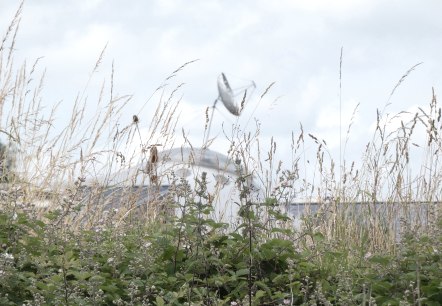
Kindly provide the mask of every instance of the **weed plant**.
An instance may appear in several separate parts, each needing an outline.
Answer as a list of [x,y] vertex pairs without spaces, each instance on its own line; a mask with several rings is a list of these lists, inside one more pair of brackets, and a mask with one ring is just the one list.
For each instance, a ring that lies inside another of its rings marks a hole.
[[[38,60],[29,67],[27,63],[17,68],[13,59],[22,6],[20,6],[0,44],[0,131],[7,145],[1,147],[0,234],[0,305],[440,305],[442,298],[442,221],[439,202],[441,197],[440,183],[441,113],[434,91],[428,108],[423,105],[410,121],[401,120],[403,114],[391,117],[378,110],[376,130],[361,160],[348,166],[344,158],[337,167],[328,151],[326,142],[300,128],[299,136],[292,132],[292,164],[286,169],[275,159],[276,141],[272,138],[267,152],[263,152],[258,121],[255,133],[247,133],[235,125],[229,138],[231,144],[228,154],[238,167],[239,175],[235,183],[239,197],[230,204],[238,207],[238,217],[228,222],[213,217],[214,205],[206,174],[202,172],[193,182],[174,176],[167,194],[160,195],[158,179],[162,174],[147,166],[134,174],[127,174],[126,181],[118,186],[112,183],[113,173],[125,170],[140,160],[147,165],[155,163],[158,144],[165,148],[174,146],[179,99],[174,98],[181,85],[170,90],[166,84],[191,62],[184,64],[171,74],[146,103],[159,96],[149,119],[136,114],[128,124],[122,124],[123,110],[131,105],[132,97],[114,95],[113,66],[109,84],[104,84],[98,96],[99,111],[91,119],[86,116],[87,99],[83,93],[74,101],[70,119],[62,129],[52,127],[57,114],[57,105],[47,113],[42,107],[43,76],[36,84]],[[305,214],[300,227],[295,227],[289,206],[301,195],[320,206],[315,213]],[[133,185],[139,175],[150,185],[148,201],[139,207],[139,195]],[[317,145],[315,169],[308,169],[302,164],[304,146]],[[412,171],[416,149],[425,155],[418,174]],[[425,147],[413,141],[416,132],[426,136]],[[253,175],[263,194],[258,198],[250,182]],[[90,75],[95,76],[104,59],[104,49]],[[319,179],[311,181],[302,175],[311,170]],[[107,193],[111,187],[120,189],[110,201]],[[148,133],[142,135],[140,125],[149,121]],[[400,79],[392,93],[412,71],[414,67]],[[140,146],[133,147],[134,140],[140,142]]]

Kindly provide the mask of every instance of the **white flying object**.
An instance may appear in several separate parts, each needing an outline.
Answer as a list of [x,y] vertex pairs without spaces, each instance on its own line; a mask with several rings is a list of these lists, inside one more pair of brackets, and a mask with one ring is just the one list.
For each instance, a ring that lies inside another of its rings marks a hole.
[[[235,116],[239,117],[241,114],[249,97],[247,92],[249,88],[255,89],[256,85],[253,81],[248,85],[243,87],[236,90],[236,94],[232,89],[227,78],[224,73],[221,73],[217,80],[218,96],[214,103],[212,107],[212,112],[208,127],[208,128],[204,143],[204,148],[206,146],[209,139],[211,126],[216,105],[218,101],[221,101],[225,107],[229,112]],[[242,93],[241,101],[239,101],[235,98]]]

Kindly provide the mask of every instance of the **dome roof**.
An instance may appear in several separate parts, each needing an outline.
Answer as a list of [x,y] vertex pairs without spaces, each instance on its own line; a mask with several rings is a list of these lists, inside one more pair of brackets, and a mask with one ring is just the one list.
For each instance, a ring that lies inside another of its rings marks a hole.
[[237,169],[233,161],[226,156],[218,152],[209,149],[195,148],[183,147],[185,148],[174,148],[160,152],[159,154],[160,158],[160,163],[184,164],[197,166],[199,167],[203,167],[230,173],[233,174],[237,174]]
[[[157,175],[166,174],[172,170],[177,172],[185,170],[198,169],[204,169],[211,170],[218,173],[223,173],[230,176],[238,176],[237,168],[233,161],[226,156],[218,152],[208,149],[183,147],[181,148],[174,148],[158,152],[158,161],[155,165],[157,169]],[[144,161],[132,167],[123,168],[105,177],[98,178],[87,181],[86,185],[94,185],[117,186],[123,185],[140,186],[149,184],[149,177],[147,169],[148,163]]]

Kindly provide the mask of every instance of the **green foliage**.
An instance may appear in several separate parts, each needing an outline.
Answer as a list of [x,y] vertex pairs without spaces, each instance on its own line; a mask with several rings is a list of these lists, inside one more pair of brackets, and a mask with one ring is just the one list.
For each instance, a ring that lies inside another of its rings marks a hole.
[[[190,200],[184,204],[193,215],[180,215],[166,223],[143,225],[130,224],[118,229],[105,227],[77,232],[55,228],[23,213],[13,217],[4,210],[0,215],[1,260],[0,265],[0,300],[2,305],[32,304],[47,305],[140,305],[227,304],[235,302],[239,305],[248,304],[250,296],[252,305],[278,305],[286,303],[297,305],[318,304],[359,304],[373,300],[378,304],[421,303],[427,305],[437,305],[442,298],[442,268],[440,251],[442,247],[441,225],[434,234],[418,237],[412,233],[404,235],[397,254],[386,253],[370,254],[362,258],[352,255],[358,251],[346,249],[341,245],[331,245],[320,231],[302,236],[296,244],[294,238],[299,234],[292,230],[282,232],[266,230],[251,213],[236,228],[229,228],[212,220],[206,210],[210,210],[201,197],[201,201]],[[252,246],[247,234],[251,223],[253,232]]]

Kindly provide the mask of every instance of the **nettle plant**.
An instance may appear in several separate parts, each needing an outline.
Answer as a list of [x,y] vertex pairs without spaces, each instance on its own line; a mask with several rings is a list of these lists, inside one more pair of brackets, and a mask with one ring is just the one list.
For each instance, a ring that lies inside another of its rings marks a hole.
[[[164,149],[174,146],[179,99],[175,98],[182,85],[170,88],[166,85],[192,62],[186,63],[174,71],[155,91],[158,102],[149,118],[136,113],[124,125],[124,110],[131,104],[132,96],[115,96],[113,64],[109,83],[105,82],[97,98],[99,107],[89,126],[84,116],[89,110],[84,93],[76,99],[67,124],[59,133],[54,128],[57,112],[56,106],[48,114],[42,107],[43,82],[34,83],[39,66],[37,60],[30,70],[25,64],[16,70],[13,59],[21,6],[0,45],[0,133],[8,139],[10,150],[2,151],[1,161],[11,160],[12,175],[2,177],[0,193],[0,305],[277,305],[348,304],[437,305],[441,299],[441,274],[442,226],[440,208],[440,183],[441,111],[434,93],[428,107],[420,107],[408,122],[401,115],[390,117],[382,111],[378,112],[376,131],[359,163],[334,162],[325,141],[301,128],[299,135],[292,134],[292,159],[289,163],[277,161],[276,141],[272,138],[265,150],[258,120],[254,133],[242,130],[237,123],[225,136],[230,146],[228,154],[238,173],[234,183],[238,197],[229,203],[237,211],[235,219],[221,220],[215,209],[213,191],[208,188],[211,178],[202,171],[192,180],[172,175],[168,191],[141,207],[137,206],[130,176],[119,186],[112,185],[113,174],[139,162],[153,161],[149,154],[160,143]],[[317,210],[303,216],[300,225],[296,227],[290,211],[291,204],[300,194],[319,199]],[[109,187],[120,188],[118,207],[105,208],[102,204]],[[413,176],[411,161],[415,162],[416,150],[426,153],[419,172]],[[306,167],[306,145],[317,146],[313,168]],[[91,80],[106,60],[102,52],[91,74]],[[412,204],[427,203],[425,210],[414,213]],[[149,169],[141,169],[147,181],[155,178]],[[415,135],[427,137],[424,144],[414,141]],[[89,183],[98,176],[102,178],[101,185]],[[149,123],[147,135],[140,127],[145,122]],[[376,205],[381,198],[387,204],[383,209]],[[341,169],[342,177],[335,176],[337,163]],[[414,67],[399,80],[393,92],[411,71]],[[310,171],[319,179],[311,181]],[[268,93],[271,84],[260,97]]]

